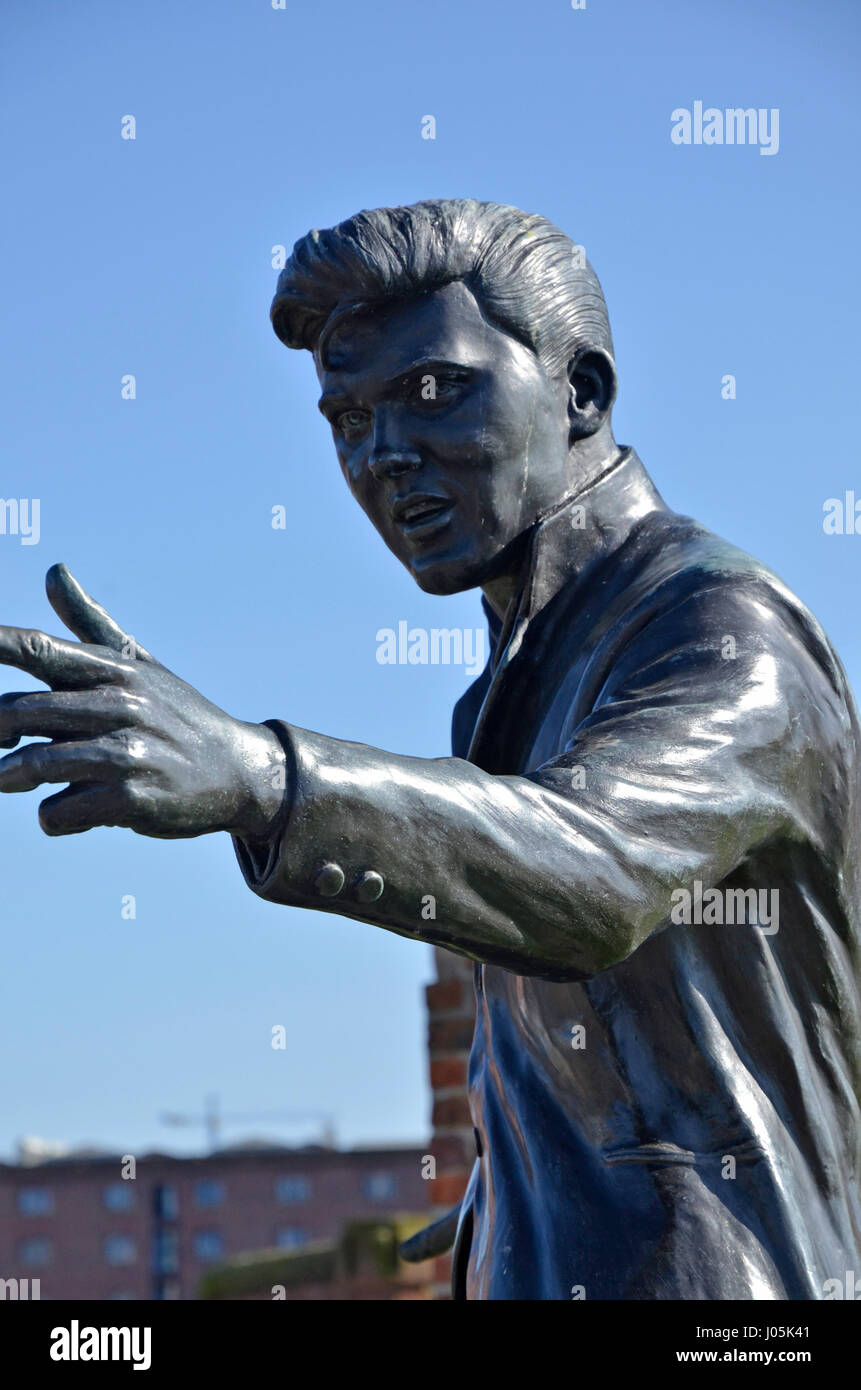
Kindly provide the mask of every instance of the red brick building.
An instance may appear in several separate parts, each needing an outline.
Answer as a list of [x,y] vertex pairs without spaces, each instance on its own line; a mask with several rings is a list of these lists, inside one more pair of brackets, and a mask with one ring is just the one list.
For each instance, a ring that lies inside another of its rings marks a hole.
[[421,1176],[426,1147],[414,1146],[336,1150],[313,1146],[300,1149],[259,1146],[219,1150],[210,1156],[187,1158],[150,1153],[132,1164],[121,1156],[71,1155],[30,1164],[0,1164],[0,1280],[40,1280],[41,1299],[194,1299],[205,1271],[227,1257],[243,1252],[280,1247],[287,1250],[339,1238],[347,1221],[429,1209],[431,1184]]
[[[339,1240],[346,1224],[360,1219],[427,1212],[428,1223],[447,1213],[462,1198],[475,1156],[475,1141],[466,1092],[467,1063],[474,1025],[473,965],[467,959],[436,949],[437,980],[427,987],[429,1075],[432,1093],[432,1141],[427,1145],[340,1150],[313,1145],[298,1150],[267,1145],[235,1147],[192,1159],[153,1153],[129,1163],[130,1156],[82,1153],[0,1166],[0,1281],[40,1281],[41,1299],[194,1299],[206,1273],[243,1252],[289,1250]],[[421,1269],[422,1282],[431,1282],[436,1298],[449,1297],[450,1258],[444,1255]],[[435,1177],[428,1182],[428,1153],[435,1159]]]

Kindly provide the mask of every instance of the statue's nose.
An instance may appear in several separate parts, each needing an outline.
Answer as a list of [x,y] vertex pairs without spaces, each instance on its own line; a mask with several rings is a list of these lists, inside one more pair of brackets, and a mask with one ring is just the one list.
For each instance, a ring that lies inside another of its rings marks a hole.
[[407,434],[407,424],[396,404],[388,402],[381,404],[374,413],[373,436],[369,460],[369,467],[376,480],[399,475],[415,469],[421,465],[421,456],[411,447]]
[[395,477],[407,472],[415,470],[421,466],[421,458],[415,451],[404,449],[385,448],[381,449],[374,448],[369,461],[369,467],[374,477],[378,480],[388,477]]

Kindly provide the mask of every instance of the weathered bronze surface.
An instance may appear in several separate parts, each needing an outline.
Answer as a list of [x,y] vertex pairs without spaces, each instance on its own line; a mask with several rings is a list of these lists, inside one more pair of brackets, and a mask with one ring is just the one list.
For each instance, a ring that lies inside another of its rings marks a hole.
[[356,501],[423,590],[442,595],[480,586],[492,640],[491,661],[454,709],[453,757],[431,760],[394,755],[273,721],[261,726],[232,719],[142,651],[59,565],[47,577],[52,605],[80,643],[3,627],[0,659],[45,680],[53,693],[5,695],[0,703],[0,739],[11,749],[24,734],[49,737],[0,761],[0,790],[70,783],[39,808],[43,830],[58,835],[114,824],[164,838],[229,830],[248,885],[268,901],[338,912],[474,959],[479,1017],[469,1070],[479,1152],[458,1229],[454,1291],[469,1299],[817,1299],[861,1264],[859,1192],[859,725],[842,666],[815,619],[771,571],[663,502],[633,449],[616,446],[610,424],[617,379],[601,287],[578,247],[543,218],[459,199],[370,212],[299,242],[280,279],[271,317],[284,343],[313,351],[341,468]]

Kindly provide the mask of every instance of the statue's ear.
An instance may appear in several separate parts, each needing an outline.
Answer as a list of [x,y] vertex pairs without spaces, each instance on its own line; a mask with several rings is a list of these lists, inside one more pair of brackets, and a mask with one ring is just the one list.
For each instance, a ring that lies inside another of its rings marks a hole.
[[569,399],[568,410],[571,442],[594,434],[608,418],[616,396],[617,378],[613,359],[605,349],[593,347],[585,347],[568,363]]

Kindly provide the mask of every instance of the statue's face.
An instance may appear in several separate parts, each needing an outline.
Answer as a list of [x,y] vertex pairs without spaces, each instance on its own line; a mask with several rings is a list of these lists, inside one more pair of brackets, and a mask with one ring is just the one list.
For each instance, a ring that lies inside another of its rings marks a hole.
[[506,573],[521,537],[539,513],[566,495],[568,484],[567,382],[552,378],[529,349],[485,319],[473,294],[459,281],[423,295],[345,317],[328,338],[326,368],[316,361],[322,389],[320,408],[330,422],[342,470],[351,491],[391,550],[426,592],[447,594],[478,586]]

